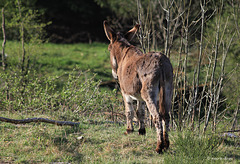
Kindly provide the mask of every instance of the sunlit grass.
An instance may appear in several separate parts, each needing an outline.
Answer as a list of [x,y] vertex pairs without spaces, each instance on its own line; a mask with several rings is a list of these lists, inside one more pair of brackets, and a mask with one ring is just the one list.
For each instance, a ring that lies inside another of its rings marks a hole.
[[[80,120],[80,127],[74,127],[58,126],[42,123],[32,123],[24,125],[14,125],[7,123],[0,123],[0,145],[0,162],[27,163],[44,163],[57,162],[80,163],[235,163],[239,162],[239,153],[240,151],[236,144],[237,142],[230,139],[225,139],[218,135],[208,136],[199,136],[191,132],[180,132],[174,131],[170,132],[170,149],[162,154],[155,153],[156,139],[156,134],[155,129],[147,128],[147,132],[146,136],[139,136],[137,131],[127,136],[122,133],[126,130],[124,126],[105,122],[104,121],[103,117],[99,124],[91,124],[86,117]],[[2,112],[1,115],[2,115],[14,118],[20,118],[17,114],[13,114]]]
[[[74,44],[60,44],[45,43],[40,45],[35,46],[26,44],[26,54],[30,56],[30,67],[36,70],[44,76],[55,75],[61,76],[65,73],[70,73],[77,65],[83,71],[90,70],[90,72],[98,74],[96,76],[97,79],[108,80],[112,79],[109,58],[109,53],[107,50],[107,44],[101,43],[86,44],[82,43]],[[6,45],[6,53],[8,54],[9,66],[16,66],[20,62],[21,56],[21,46],[20,42],[13,41],[9,41]]]

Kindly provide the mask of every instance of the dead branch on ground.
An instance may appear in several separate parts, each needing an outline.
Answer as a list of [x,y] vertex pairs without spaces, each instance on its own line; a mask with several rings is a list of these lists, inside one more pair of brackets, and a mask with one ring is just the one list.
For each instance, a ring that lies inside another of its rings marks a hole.
[[24,124],[34,122],[43,122],[53,124],[60,126],[77,126],[81,123],[77,123],[69,121],[60,121],[52,120],[45,118],[30,118],[18,120],[16,119],[11,119],[3,117],[0,117],[0,121],[5,122],[16,124]]

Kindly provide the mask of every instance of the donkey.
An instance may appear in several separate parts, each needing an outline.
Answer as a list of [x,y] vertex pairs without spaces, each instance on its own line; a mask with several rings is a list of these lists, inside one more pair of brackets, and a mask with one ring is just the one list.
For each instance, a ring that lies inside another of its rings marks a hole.
[[116,33],[109,25],[107,21],[104,21],[103,24],[105,33],[110,42],[108,49],[110,52],[110,58],[113,77],[119,81],[121,92],[124,100],[125,108],[125,112],[127,120],[127,129],[125,135],[134,132],[133,123],[134,112],[133,105],[133,100],[137,100],[137,108],[136,113],[139,123],[139,135],[145,135],[146,131],[144,122],[145,112],[144,108],[145,102],[155,124],[157,135],[157,143],[156,152],[161,153],[169,147],[168,131],[169,127],[169,112],[171,108],[171,101],[173,86],[172,84],[173,80],[173,70],[169,59],[163,54],[159,52],[150,52],[145,54],[138,48],[128,43],[133,39],[139,28],[139,24],[136,25],[124,35],[118,32]]

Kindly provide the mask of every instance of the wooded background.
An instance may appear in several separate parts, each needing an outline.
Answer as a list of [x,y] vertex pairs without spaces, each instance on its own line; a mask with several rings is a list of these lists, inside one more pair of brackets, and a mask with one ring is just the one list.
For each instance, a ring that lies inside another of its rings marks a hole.
[[[133,25],[133,24],[138,23],[138,10],[137,1],[133,0],[122,0],[120,1],[110,0],[35,0],[23,0],[22,5],[29,9],[36,10],[40,13],[38,18],[43,22],[52,22],[46,27],[47,35],[51,42],[60,43],[74,43],[78,42],[107,41],[103,29],[102,24],[103,20],[108,20],[115,25],[116,28],[120,30],[125,31]],[[164,0],[141,0],[142,15],[146,20],[147,18],[149,23],[148,25],[151,30],[154,31],[156,36],[154,41],[158,40],[158,44],[160,45],[164,43],[167,22],[166,19],[166,14],[162,8],[168,6],[168,1]],[[173,5],[170,17],[174,19],[180,14],[184,14],[188,11],[189,22],[196,21],[193,25],[189,26],[189,32],[193,33],[189,37],[192,42],[196,39],[200,39],[201,28],[199,26],[201,22],[197,21],[202,16],[200,15],[201,7],[199,1],[185,0],[176,0]],[[220,7],[223,2],[223,10],[222,14],[230,14],[227,10],[231,7],[232,3],[236,5],[232,0],[228,0],[221,2],[221,0],[215,0],[213,1],[207,1],[206,19],[213,19],[212,14],[216,7]],[[6,16],[8,16],[8,13],[14,10],[15,0],[1,0],[0,7],[5,7],[7,11]],[[170,25],[174,27],[174,24],[177,24],[177,33],[174,37],[174,39],[181,36],[181,27],[188,22],[178,21]],[[15,39],[19,35],[15,32],[7,35],[9,39]],[[192,10],[186,10],[189,6]]]

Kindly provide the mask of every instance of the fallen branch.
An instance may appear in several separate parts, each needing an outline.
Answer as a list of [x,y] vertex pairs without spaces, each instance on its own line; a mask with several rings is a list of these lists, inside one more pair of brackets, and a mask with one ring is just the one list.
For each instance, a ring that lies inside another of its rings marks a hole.
[[218,132],[221,133],[229,133],[236,132],[240,132],[240,129],[236,130],[234,130],[226,131]]
[[43,122],[53,124],[60,126],[66,125],[67,126],[77,126],[81,123],[77,123],[69,121],[60,121],[52,120],[44,118],[29,118],[20,120],[12,119],[1,117],[0,116],[0,121],[5,122],[7,122],[15,124],[24,124],[34,122]]

